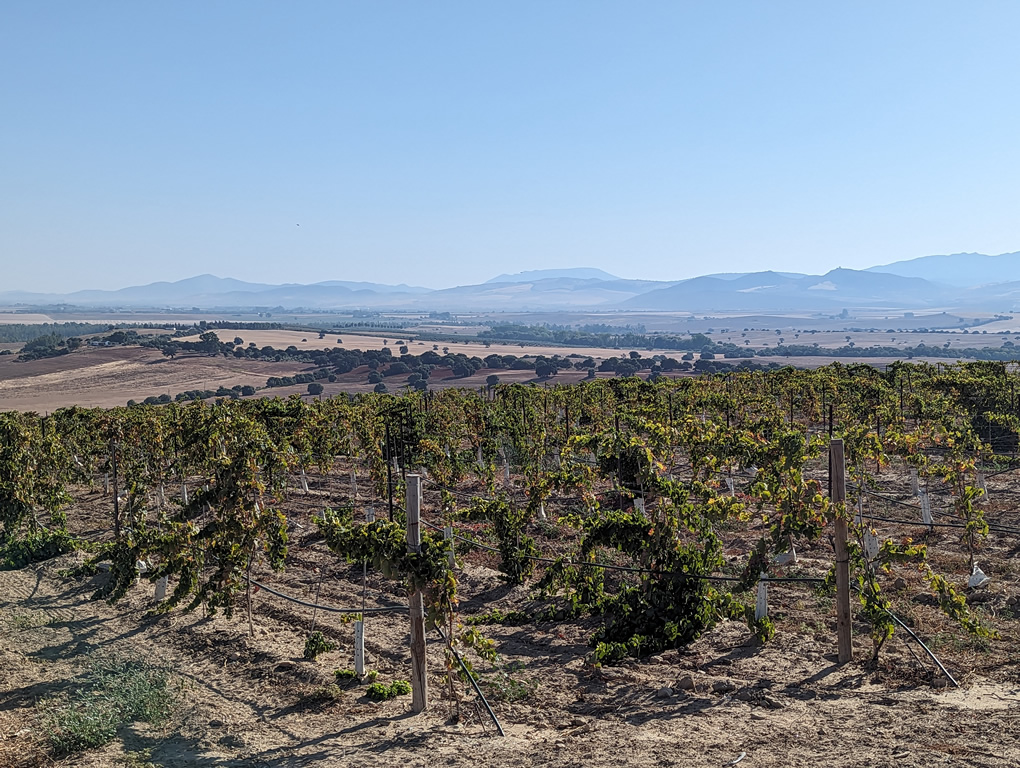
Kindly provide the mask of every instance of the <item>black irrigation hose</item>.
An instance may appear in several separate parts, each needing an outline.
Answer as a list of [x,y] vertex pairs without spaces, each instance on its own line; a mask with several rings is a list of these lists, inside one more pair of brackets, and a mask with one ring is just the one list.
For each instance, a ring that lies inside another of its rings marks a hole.
[[[862,520],[873,520],[881,522],[926,527],[938,527],[962,529],[967,529],[966,524],[956,523],[926,523],[922,521],[912,521],[887,518],[871,515],[866,513],[862,515]],[[988,523],[989,531],[1018,535],[1020,535],[1020,529],[1009,528]]]
[[505,737],[505,733],[497,717],[481,691],[474,676],[467,667],[459,653],[449,643],[445,635],[440,627],[436,626],[435,628],[444,642],[457,660],[466,676],[471,683],[473,687],[496,726],[501,737]]
[[887,609],[883,609],[887,614],[915,640],[939,668],[946,677],[955,687],[960,688],[959,684],[922,640],[897,616]]
[[[899,523],[903,525],[921,525],[925,527],[942,528],[966,528],[967,524],[959,522],[924,522],[920,520],[899,520],[889,517],[879,517],[865,513],[861,517],[862,520],[876,520],[880,522],[884,522]],[[1020,528],[1011,528],[1003,525],[999,525],[985,521],[988,526],[988,530],[992,530],[998,533],[1012,533],[1020,535]]]
[[1012,467],[985,474],[986,479],[999,476],[1007,473],[1016,471],[1020,470],[1020,466]]
[[[921,521],[904,520],[881,517],[864,512],[860,513],[862,518],[881,522],[930,527],[940,527],[949,528],[966,529],[968,525],[961,523],[940,523],[936,522],[928,523]],[[989,530],[1000,533],[1020,535],[1020,529],[1014,528],[985,520]],[[901,502],[900,503],[904,506],[917,510],[919,507]]]
[[[491,498],[482,496],[469,492],[443,486],[427,478],[424,478],[426,484],[431,485],[434,490],[444,491],[456,496],[469,499],[479,499],[490,502],[497,500]],[[584,501],[586,497],[580,496],[566,496],[562,497],[550,497],[547,501],[554,502],[559,502]],[[593,496],[598,497],[609,495],[616,492],[611,490],[593,493]]]
[[316,604],[287,595],[263,584],[251,579],[245,578],[249,583],[276,596],[294,603],[324,611],[343,614],[381,613],[398,610],[407,610],[407,605],[393,605],[374,608],[360,609],[352,609],[338,608],[321,604]]
[[874,492],[857,485],[847,483],[848,486],[868,496],[881,499],[889,502],[895,504],[913,509],[918,510],[922,507],[918,505],[903,501],[899,499]]
[[862,521],[868,521],[872,520],[892,524],[899,524],[923,527],[965,528],[965,525],[950,523],[940,523],[934,522],[930,523],[926,523],[922,521],[915,521],[886,518],[865,513],[861,515]]
[[[956,523],[929,523],[882,518],[862,512],[862,518],[872,519],[884,522],[937,527],[959,528],[963,529],[967,527],[966,524]],[[920,510],[920,506],[889,497],[856,487],[864,494],[872,497],[881,499],[915,510]],[[986,520],[990,531],[1020,535],[1020,529],[1014,528]]]

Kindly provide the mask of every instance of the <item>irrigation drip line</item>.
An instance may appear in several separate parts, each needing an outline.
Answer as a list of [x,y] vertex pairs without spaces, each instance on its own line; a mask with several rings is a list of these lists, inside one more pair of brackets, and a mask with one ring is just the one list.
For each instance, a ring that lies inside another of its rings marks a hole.
[[[662,576],[681,576],[708,581],[729,582],[739,582],[744,580],[740,577],[707,575],[684,573],[671,573],[642,568],[609,564],[592,563],[584,561],[572,561],[568,559],[563,561],[566,565],[613,570],[635,573]],[[770,577],[762,580],[772,582],[790,582],[823,583],[826,579],[807,577]],[[453,537],[478,548],[501,554],[500,550],[465,537],[455,532]],[[524,559],[547,564],[555,564],[562,561],[553,558],[534,556],[524,556]],[[435,530],[444,530],[443,528],[423,519],[422,523]]]
[[847,483],[848,486],[857,490],[861,493],[868,496],[884,500],[888,502],[916,510],[920,510],[921,509],[920,505],[913,504],[888,496],[874,492],[855,484]]
[[943,665],[933,652],[927,646],[907,625],[887,608],[883,608],[886,614],[908,633],[921,647],[939,668],[946,677],[955,687],[960,688],[959,684]]
[[381,613],[398,610],[402,611],[407,610],[407,606],[393,605],[373,608],[359,609],[348,609],[313,603],[293,597],[251,579],[244,577],[249,583],[274,595],[291,602],[308,607],[329,612],[344,614]]
[[1007,473],[1016,471],[1020,470],[1020,466],[1015,466],[989,473],[986,473],[985,477],[987,479],[999,476]]
[[[423,478],[426,484],[432,486],[434,490],[444,491],[463,498],[474,499],[480,499],[487,502],[497,501],[493,498],[477,495],[469,492],[443,486],[427,478]],[[549,497],[548,502],[561,502],[584,501],[586,497],[580,496],[564,496],[560,497]],[[593,493],[592,496],[599,497],[609,495],[616,491],[601,491]],[[518,493],[512,494],[516,497]],[[516,491],[519,489],[512,489]]]
[[[894,519],[876,516],[864,513],[862,519],[879,521],[880,522],[928,527],[940,527],[949,528],[966,529],[967,525],[960,523],[937,523],[939,522],[926,523],[922,521],[915,521]],[[1001,533],[1013,534],[1020,535],[1020,529],[1011,528],[986,522],[990,531]]]
[[[863,513],[862,517],[890,523],[900,523],[912,525],[916,524],[935,527],[966,528],[966,524],[958,523],[928,523],[890,519]],[[912,504],[890,497],[863,489],[858,486],[851,486],[856,488],[866,495],[877,498],[915,510],[921,510],[920,506]],[[1020,534],[1020,529],[1015,528],[986,520],[990,531],[1013,534]]]
[[482,703],[495,724],[498,731],[501,737],[505,737],[505,733],[497,717],[478,686],[475,676],[468,668],[460,655],[457,651],[448,641],[445,634],[439,626],[434,627],[442,639],[459,663],[465,675],[471,684]]
[[861,515],[862,520],[872,520],[892,524],[915,525],[921,527],[937,527],[960,528],[965,528],[965,525],[950,523],[938,523],[936,522],[928,523],[921,521],[901,520],[882,517],[865,513]]

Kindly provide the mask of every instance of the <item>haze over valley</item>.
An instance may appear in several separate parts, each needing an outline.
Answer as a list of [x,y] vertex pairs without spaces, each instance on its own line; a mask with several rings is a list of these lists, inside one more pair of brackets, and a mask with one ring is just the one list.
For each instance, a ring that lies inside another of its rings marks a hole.
[[770,271],[712,274],[681,280],[619,278],[596,268],[549,269],[499,275],[481,284],[434,289],[413,286],[333,280],[309,284],[270,285],[210,275],[111,290],[86,289],[67,294],[41,294],[15,290],[0,291],[0,303],[10,308],[64,305],[81,307],[203,309],[257,308],[341,310],[360,309],[413,311],[424,310],[459,312],[494,311],[619,310],[685,312],[743,312],[768,313],[829,312],[845,309],[921,310],[933,308],[1008,313],[1020,299],[1020,256],[1020,252],[989,256],[978,254],[936,255],[858,270],[837,268],[818,275]]

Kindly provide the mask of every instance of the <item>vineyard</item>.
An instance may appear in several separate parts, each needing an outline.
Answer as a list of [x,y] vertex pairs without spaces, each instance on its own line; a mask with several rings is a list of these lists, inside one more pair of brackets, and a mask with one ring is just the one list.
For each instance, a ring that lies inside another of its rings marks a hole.
[[[501,385],[484,389],[361,395],[306,402],[297,397],[101,409],[66,408],[49,415],[0,413],[0,608],[6,623],[5,662],[18,671],[31,656],[66,672],[116,638],[143,656],[165,654],[173,667],[192,670],[187,710],[226,709],[200,726],[178,711],[173,738],[132,731],[137,748],[90,745],[98,764],[144,753],[138,764],[185,765],[200,755],[217,765],[391,764],[397,761],[467,763],[479,749],[525,764],[609,764],[613,745],[636,751],[630,765],[672,765],[678,739],[698,753],[678,765],[790,765],[819,753],[842,755],[824,720],[850,717],[833,702],[855,690],[867,699],[846,728],[875,731],[855,765],[943,763],[992,766],[1016,751],[1020,653],[1020,486],[1018,372],[1008,363],[982,362],[952,365],[830,366],[809,371],[789,368],[643,381],[624,377],[564,386]],[[35,670],[11,672],[3,687],[21,694],[0,716],[5,732],[18,723],[34,733],[0,741],[0,763],[81,765],[82,752],[33,700],[70,694],[40,687]],[[351,752],[322,754],[316,745],[341,729]],[[908,705],[920,720],[894,724],[883,701]],[[628,733],[660,721],[674,724],[643,745]],[[953,734],[940,734],[943,700],[954,702]],[[705,722],[725,709],[734,718],[709,733]],[[386,759],[373,744],[396,750]]]

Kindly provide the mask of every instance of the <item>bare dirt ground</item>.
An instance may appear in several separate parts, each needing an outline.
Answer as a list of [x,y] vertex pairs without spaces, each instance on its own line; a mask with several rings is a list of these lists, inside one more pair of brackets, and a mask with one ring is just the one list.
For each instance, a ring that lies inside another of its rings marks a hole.
[[[365,335],[342,333],[338,336],[334,334],[318,339],[318,333],[281,330],[245,330],[241,331],[217,331],[221,340],[226,340],[236,333],[247,344],[253,341],[259,348],[268,345],[281,350],[292,345],[300,349],[318,349],[341,346],[348,349],[379,350],[388,347],[397,357],[401,343],[407,345],[409,353],[419,355],[428,350],[447,351],[483,358],[492,354],[524,356],[544,355],[548,356],[557,355],[563,356],[573,354],[600,359],[628,354],[630,348],[617,350],[597,347],[571,347],[492,342],[488,346],[483,341],[419,341],[406,335]],[[641,350],[644,356],[659,353],[675,355],[683,354],[683,350]],[[182,341],[197,341],[199,336],[183,337]],[[338,338],[342,339],[342,344],[336,344]]]
[[133,347],[85,348],[69,355],[28,362],[16,362],[13,356],[0,357],[0,410],[27,410],[43,412],[70,405],[109,407],[125,405],[129,399],[141,401],[148,397],[168,393],[172,396],[191,389],[215,389],[221,386],[245,385],[264,386],[268,377],[292,375],[304,369],[302,364],[254,361],[220,357],[184,356],[171,360],[156,350]]
[[[498,686],[485,686],[508,736],[500,738],[470,691],[460,684],[461,718],[446,690],[442,648],[434,632],[427,639],[431,706],[422,716],[409,714],[409,696],[379,704],[366,699],[364,685],[351,685],[337,701],[324,695],[334,669],[352,668],[353,627],[335,614],[318,613],[315,625],[340,646],[312,663],[301,658],[313,611],[261,591],[254,596],[254,635],[250,635],[243,606],[232,619],[191,614],[151,615],[153,587],[144,580],[116,606],[88,600],[103,574],[84,582],[62,578],[59,571],[81,559],[74,554],[0,576],[0,766],[26,767],[209,766],[532,766],[851,766],[855,767],[1012,766],[1020,764],[1020,615],[1008,600],[1020,598],[1020,570],[1015,565],[1020,536],[992,534],[978,557],[993,583],[970,596],[978,614],[1001,632],[1001,640],[968,639],[942,616],[909,567],[893,573],[906,581],[894,594],[894,606],[930,644],[962,685],[952,689],[901,632],[873,665],[867,627],[855,623],[855,663],[837,666],[831,601],[801,584],[773,584],[769,600],[778,636],[764,647],[752,643],[745,625],[726,621],[687,648],[601,670],[586,663],[587,640],[598,620],[483,627],[530,696],[500,698]],[[48,755],[34,706],[41,697],[64,688],[89,654],[114,652],[169,660],[184,683],[184,708],[164,731],[137,724],[121,729],[118,739],[102,750],[56,760]],[[325,549],[307,518],[313,510],[347,497],[343,470],[327,480],[313,475],[310,495],[294,494],[286,503],[293,539],[286,572],[256,576],[286,594],[312,601],[321,576],[321,605],[361,607],[361,567],[343,564]],[[492,554],[473,552],[459,573],[462,616],[534,606],[532,589],[501,583]],[[402,610],[368,617],[368,664],[384,682],[409,678],[407,616]],[[89,536],[105,536],[109,503],[98,490],[79,489],[70,517]],[[990,480],[989,518],[1016,525],[1020,483],[1009,474]],[[936,566],[960,581],[966,562],[955,534],[936,534],[928,539]],[[407,601],[394,582],[370,572],[368,607]],[[831,549],[823,543],[802,552],[793,574],[819,575],[831,564]],[[725,534],[727,556],[740,563],[759,532],[744,529]],[[438,498],[426,492],[424,516],[435,519]],[[564,546],[535,529],[542,551]],[[887,475],[890,490],[903,491],[904,479]],[[492,667],[479,663],[483,680],[492,680]]]

